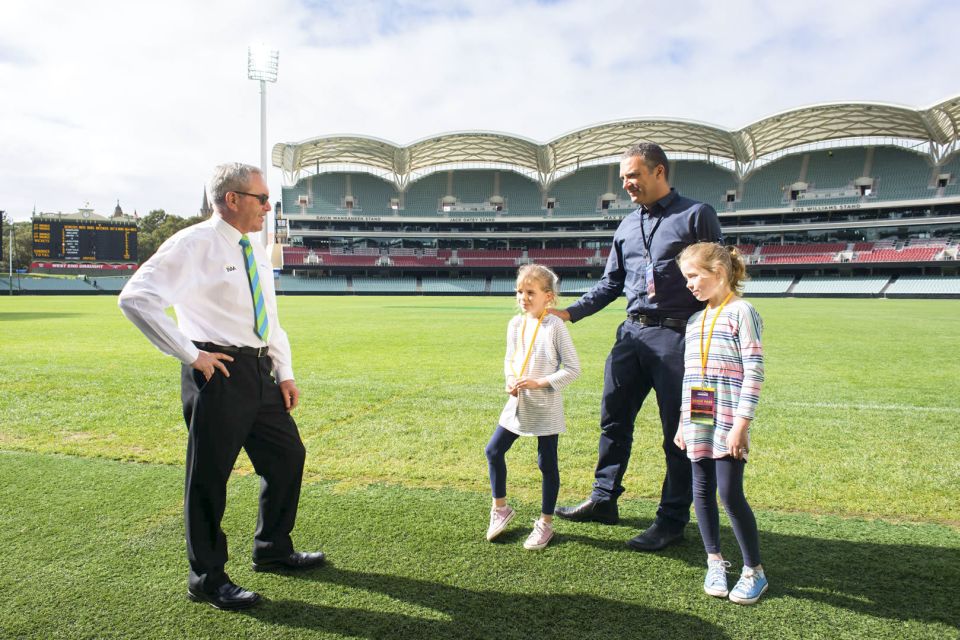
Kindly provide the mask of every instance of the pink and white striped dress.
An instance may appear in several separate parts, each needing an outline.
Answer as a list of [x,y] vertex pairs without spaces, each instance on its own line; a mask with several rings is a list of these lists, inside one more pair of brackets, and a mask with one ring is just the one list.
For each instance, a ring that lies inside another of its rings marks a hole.
[[[702,314],[707,313],[705,332],[708,332],[716,310],[704,309],[690,317],[686,326],[681,422],[689,459],[720,458],[730,455],[726,442],[727,433],[731,430],[735,417],[754,418],[764,375],[764,367],[761,337],[763,325],[760,315],[749,302],[740,298],[724,307],[714,329],[710,345],[705,378],[700,377],[702,372],[700,354]],[[705,386],[716,388],[716,412],[713,426],[692,423],[690,419],[690,396],[692,386]]]

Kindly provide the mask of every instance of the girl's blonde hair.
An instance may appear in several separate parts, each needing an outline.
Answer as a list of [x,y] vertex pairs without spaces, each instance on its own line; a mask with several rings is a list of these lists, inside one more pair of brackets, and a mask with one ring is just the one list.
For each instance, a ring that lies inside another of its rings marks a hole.
[[528,281],[537,283],[544,291],[553,294],[553,303],[558,296],[558,276],[548,267],[538,264],[527,264],[520,267],[517,272],[516,285],[518,289],[523,283]]
[[731,289],[738,295],[742,294],[744,282],[749,279],[746,270],[746,265],[742,255],[734,246],[725,246],[712,242],[699,242],[685,248],[677,257],[678,264],[687,261],[694,263],[698,267],[715,275],[720,275],[725,278]]

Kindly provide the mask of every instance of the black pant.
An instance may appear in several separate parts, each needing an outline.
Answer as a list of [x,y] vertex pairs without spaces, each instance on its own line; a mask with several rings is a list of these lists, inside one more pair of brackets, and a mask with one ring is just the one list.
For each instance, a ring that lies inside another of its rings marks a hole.
[[672,442],[679,424],[684,364],[684,330],[658,326],[644,326],[628,319],[618,329],[616,341],[606,361],[601,409],[601,427],[598,460],[592,497],[596,501],[615,500],[624,492],[622,481],[630,458],[636,416],[652,388],[656,393],[663,436],[662,444],[666,462],[666,472],[656,519],[671,528],[683,527],[689,520],[689,512],[692,499],[691,466],[686,454]]
[[[560,477],[558,463],[558,434],[538,436],[538,466],[542,474],[542,496],[541,513],[553,516],[560,486]],[[520,436],[498,425],[485,448],[493,497],[497,499],[507,497],[506,487],[507,469],[505,461],[505,455]]]
[[305,453],[295,422],[285,409],[280,389],[271,374],[272,363],[269,357],[234,355],[234,361],[225,363],[230,373],[229,379],[217,371],[208,382],[200,372],[187,365],[182,366],[181,393],[184,417],[189,430],[186,462],[185,513],[187,552],[190,565],[189,584],[194,589],[213,590],[228,580],[223,568],[228,558],[226,537],[220,526],[225,507],[227,482],[241,448],[245,449],[261,481],[258,522],[254,537],[253,558],[259,561],[279,558],[294,551],[290,535],[296,519]]
[[720,499],[723,503],[741,551],[745,566],[754,567],[761,565],[758,530],[754,515],[745,497],[743,489],[744,461],[727,456],[719,459],[708,458],[697,460],[692,463],[693,474],[694,504],[700,532],[707,553],[721,553],[719,540],[720,528],[717,500],[718,489]]

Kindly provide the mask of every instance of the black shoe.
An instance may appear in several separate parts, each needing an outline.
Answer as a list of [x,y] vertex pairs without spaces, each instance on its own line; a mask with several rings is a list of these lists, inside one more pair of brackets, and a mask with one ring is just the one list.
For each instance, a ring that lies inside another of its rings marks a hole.
[[589,498],[575,507],[560,507],[555,510],[556,515],[561,518],[569,520],[582,522],[593,521],[605,524],[617,524],[619,520],[619,515],[616,501],[611,500],[603,501],[597,501]]
[[207,592],[188,588],[188,598],[193,601],[207,603],[220,610],[240,610],[252,607],[261,602],[261,597],[258,593],[246,590],[231,582],[227,582],[211,592]]
[[324,563],[326,555],[322,552],[293,552],[288,555],[281,558],[270,560],[254,561],[252,565],[252,569],[258,572],[302,570],[310,569],[318,567]]
[[683,528],[672,530],[668,528],[663,524],[655,521],[647,530],[628,541],[627,545],[631,548],[638,551],[657,551],[671,544],[677,543],[683,540]]

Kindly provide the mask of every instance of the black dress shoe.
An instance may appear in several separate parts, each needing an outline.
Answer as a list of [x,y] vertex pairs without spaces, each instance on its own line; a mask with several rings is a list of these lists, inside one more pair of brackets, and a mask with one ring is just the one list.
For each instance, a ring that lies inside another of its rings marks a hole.
[[283,558],[268,560],[254,561],[252,567],[254,571],[262,572],[277,571],[305,570],[317,567],[323,564],[325,560],[325,554],[322,552],[293,552]]
[[555,510],[556,515],[561,518],[569,520],[582,522],[593,521],[605,524],[617,524],[619,520],[618,506],[616,502],[611,500],[603,501],[595,501],[589,498],[575,507],[560,507]]
[[647,530],[628,541],[627,545],[631,548],[638,551],[657,551],[671,544],[679,542],[683,539],[683,528],[673,530],[658,522],[654,522]]
[[252,607],[260,602],[261,597],[258,593],[246,590],[231,582],[227,582],[211,592],[202,591],[188,588],[188,599],[197,602],[205,602],[218,609],[225,610],[240,610]]

